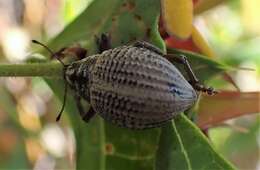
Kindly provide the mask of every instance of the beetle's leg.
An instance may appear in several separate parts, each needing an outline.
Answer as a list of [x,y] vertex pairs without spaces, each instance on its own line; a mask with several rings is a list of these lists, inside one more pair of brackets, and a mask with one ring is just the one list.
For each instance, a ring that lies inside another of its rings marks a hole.
[[106,50],[111,49],[111,36],[110,38],[109,34],[106,34],[102,33],[100,37],[95,36],[95,39],[98,47],[99,53],[101,53]]
[[89,109],[87,112],[86,111],[83,117],[82,118],[85,122],[89,122],[89,121],[96,113],[91,105]]
[[138,47],[145,48],[154,52],[160,55],[166,55],[161,51],[163,50],[161,50],[155,46],[147,42],[143,41],[136,41],[133,45],[134,47]]
[[81,117],[85,122],[89,122],[90,119],[95,115],[95,111],[93,109],[91,105],[89,109],[86,113],[86,110],[85,112],[83,106],[81,102],[81,97],[78,95],[76,95],[75,98],[76,104]]
[[168,59],[178,63],[184,65],[184,68],[187,73],[190,80],[189,82],[193,87],[195,89],[198,91],[206,92],[207,94],[212,95],[218,93],[211,87],[206,87],[200,83],[198,79],[192,70],[192,69],[188,61],[186,56],[182,55],[181,55],[168,54],[164,56]]

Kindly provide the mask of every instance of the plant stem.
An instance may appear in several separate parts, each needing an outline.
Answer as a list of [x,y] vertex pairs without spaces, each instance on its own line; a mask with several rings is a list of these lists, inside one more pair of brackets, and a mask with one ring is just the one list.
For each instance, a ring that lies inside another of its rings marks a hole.
[[43,77],[62,77],[63,67],[60,63],[52,63],[48,62],[50,63],[35,63],[15,64],[0,64],[0,77]]

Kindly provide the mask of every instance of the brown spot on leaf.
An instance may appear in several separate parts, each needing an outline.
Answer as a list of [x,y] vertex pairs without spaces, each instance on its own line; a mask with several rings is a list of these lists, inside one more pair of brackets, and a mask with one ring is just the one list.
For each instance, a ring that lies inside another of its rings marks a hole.
[[117,19],[115,17],[112,17],[112,22],[113,22]]
[[151,34],[151,28],[148,27],[146,30],[146,37],[149,38]]
[[112,144],[111,143],[107,143],[105,146],[105,153],[108,155],[112,155],[114,153],[114,149]]
[[131,11],[132,10],[135,8],[135,3],[133,1],[130,1],[123,3],[122,6],[124,8],[127,10]]
[[142,17],[140,15],[136,14],[134,14],[134,18],[140,21],[141,19],[142,21]]
[[125,1],[122,5],[122,7],[126,7],[127,5],[127,3]]

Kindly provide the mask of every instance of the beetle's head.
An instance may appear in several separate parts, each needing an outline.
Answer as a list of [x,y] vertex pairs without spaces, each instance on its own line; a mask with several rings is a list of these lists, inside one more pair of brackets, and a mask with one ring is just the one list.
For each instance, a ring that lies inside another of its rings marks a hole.
[[72,63],[70,64],[64,68],[64,73],[65,79],[68,84],[73,90],[77,90],[77,87],[80,82],[79,83],[81,75],[78,65],[79,66],[77,63]]
[[72,63],[65,67],[64,76],[66,77],[64,77],[66,81],[70,87],[72,89],[79,95],[88,101],[90,100],[89,93],[89,89],[91,85],[91,80],[93,67],[94,68],[97,56],[98,55],[91,55],[93,56],[89,56],[83,59]]
[[64,48],[63,48],[57,52],[54,52],[48,47],[44,44],[36,40],[32,40],[33,43],[41,45],[43,47],[49,51],[51,55],[51,58],[56,58],[63,66],[63,77],[65,81],[64,95],[62,108],[61,109],[56,119],[57,122],[60,118],[63,111],[65,107],[67,92],[67,84],[68,84],[74,89],[76,89],[78,83],[79,84],[81,83],[77,80],[79,80],[77,76],[78,76],[77,71],[80,70],[76,68],[78,67],[73,65],[77,65],[75,64],[66,65],[61,59],[61,57],[67,54],[73,54],[80,59],[84,57],[86,57],[85,56],[87,52],[86,50],[80,47]]

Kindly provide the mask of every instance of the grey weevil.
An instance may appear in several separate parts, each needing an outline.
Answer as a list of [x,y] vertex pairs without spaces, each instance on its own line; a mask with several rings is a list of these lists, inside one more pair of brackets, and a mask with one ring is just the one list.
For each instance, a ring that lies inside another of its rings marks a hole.
[[[85,58],[66,65],[58,58],[60,62],[64,65],[64,77],[65,81],[75,93],[75,99],[80,114],[83,120],[87,122],[97,113],[107,121],[112,123],[118,126],[133,129],[144,129],[157,127],[170,120],[180,113],[190,108],[197,100],[197,94],[195,90],[205,92],[211,95],[217,92],[212,88],[208,88],[201,85],[192,70],[185,56],[181,55],[164,54],[161,50],[149,43],[142,41],[138,41],[130,45],[121,46],[113,49],[109,49],[109,40],[103,33],[100,39],[97,40],[101,54],[92,55]],[[183,64],[186,72],[189,77],[190,81],[187,81],[177,68],[165,58],[172,56],[175,62]],[[91,106],[89,110],[85,112],[80,99],[86,100]],[[59,120],[65,104],[66,96],[66,89],[63,106],[61,111],[57,118]],[[51,52],[46,46],[34,40],[33,42],[41,45],[45,47]],[[59,51],[60,54],[65,48]],[[58,54],[53,53],[53,56]]]

